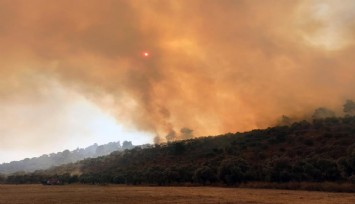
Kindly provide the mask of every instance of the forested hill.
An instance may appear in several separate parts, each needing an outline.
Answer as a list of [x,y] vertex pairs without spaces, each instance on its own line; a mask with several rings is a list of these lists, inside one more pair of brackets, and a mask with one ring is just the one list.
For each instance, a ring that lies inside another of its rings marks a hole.
[[212,137],[207,137],[156,145],[144,148],[139,147],[121,152],[114,152],[107,156],[84,160],[77,163],[54,168],[44,171],[38,171],[30,175],[24,175],[28,179],[23,179],[23,175],[16,175],[7,178],[7,182],[13,183],[20,182],[36,182],[44,178],[59,177],[63,182],[102,183],[146,184],[169,185],[175,185],[188,183],[230,185],[252,181],[273,182],[286,182],[295,181],[316,182],[331,181],[351,183],[355,181],[355,117],[318,119],[311,123],[306,121],[296,122],[289,126],[281,126],[241,133],[233,133]]
[[86,158],[93,158],[109,154],[114,151],[122,151],[126,149],[130,149],[134,147],[131,142],[124,141],[122,145],[118,142],[113,142],[103,145],[97,145],[96,143],[88,147],[84,148],[77,149],[72,151],[66,150],[62,152],[47,154],[40,156],[41,157],[28,158],[18,161],[13,161],[9,163],[4,163],[0,165],[0,173],[7,174],[17,172],[30,172],[35,170],[46,169],[53,166],[57,166],[85,159]]

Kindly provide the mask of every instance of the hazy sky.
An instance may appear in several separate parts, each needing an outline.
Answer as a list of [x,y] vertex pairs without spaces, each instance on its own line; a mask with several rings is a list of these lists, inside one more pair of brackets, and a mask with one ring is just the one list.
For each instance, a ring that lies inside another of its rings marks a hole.
[[95,142],[101,143],[127,139],[139,144],[153,141],[153,137],[158,136],[163,142],[167,133],[176,132],[178,137],[181,128],[192,128],[194,136],[211,135],[268,127],[275,124],[282,114],[297,119],[307,117],[317,107],[324,106],[339,111],[345,99],[355,99],[355,38],[355,1],[351,0],[128,0],[22,0],[0,0],[0,162],[89,145]]

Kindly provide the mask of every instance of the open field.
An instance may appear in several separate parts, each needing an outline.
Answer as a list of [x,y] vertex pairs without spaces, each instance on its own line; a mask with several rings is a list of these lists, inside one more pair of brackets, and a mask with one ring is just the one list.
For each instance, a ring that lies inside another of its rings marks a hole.
[[302,191],[276,190],[253,189],[231,188],[203,187],[154,187],[120,186],[111,185],[107,186],[83,185],[50,186],[34,185],[0,185],[0,203],[3,204],[17,203],[15,204],[26,203],[31,203],[35,204],[40,203],[53,203],[57,204],[62,203],[98,203],[102,204],[117,203],[238,203],[242,204],[247,203],[301,203],[317,203],[321,204],[334,203],[340,204],[344,203],[355,203],[355,194],[345,193],[312,192]]

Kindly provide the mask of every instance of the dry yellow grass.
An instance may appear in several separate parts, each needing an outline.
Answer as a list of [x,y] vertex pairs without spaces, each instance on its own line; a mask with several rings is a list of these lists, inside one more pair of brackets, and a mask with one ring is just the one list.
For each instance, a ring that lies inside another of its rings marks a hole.
[[80,203],[92,204],[131,203],[237,203],[241,204],[260,203],[267,203],[271,204],[284,203],[292,203],[299,204],[307,203],[328,204],[332,203],[341,204],[346,203],[355,204],[355,194],[345,193],[312,192],[302,191],[254,189],[230,188],[206,187],[158,187],[124,186],[117,186],[113,185],[107,186],[81,185],[48,186],[36,185],[0,185],[0,204],[19,204],[23,203],[44,204],[57,204],[61,203],[65,204]]

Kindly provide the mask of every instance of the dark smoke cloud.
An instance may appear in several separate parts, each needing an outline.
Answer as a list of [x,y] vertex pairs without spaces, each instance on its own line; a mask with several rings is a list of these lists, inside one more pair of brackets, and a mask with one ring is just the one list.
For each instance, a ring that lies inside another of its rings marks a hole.
[[[52,1],[36,0],[29,2],[20,0],[14,1],[2,0],[0,5],[0,92],[2,100],[17,101],[19,96],[27,95],[26,103],[37,103],[36,92],[46,86],[46,82],[31,76],[40,75],[47,79],[58,79],[63,85],[85,96],[116,117],[120,123],[157,134],[160,141],[191,137],[193,129],[196,136],[248,130],[254,128],[262,128],[276,123],[279,117],[284,114],[293,118],[302,118],[316,108],[322,106],[334,109],[341,106],[345,99],[354,97],[355,74],[353,64],[355,27],[353,11],[354,3],[349,0],[338,3],[334,1],[303,1],[219,0],[170,1],[160,0],[99,0]],[[149,58],[141,56],[144,51],[150,52]],[[174,130],[181,130],[179,137]]]

